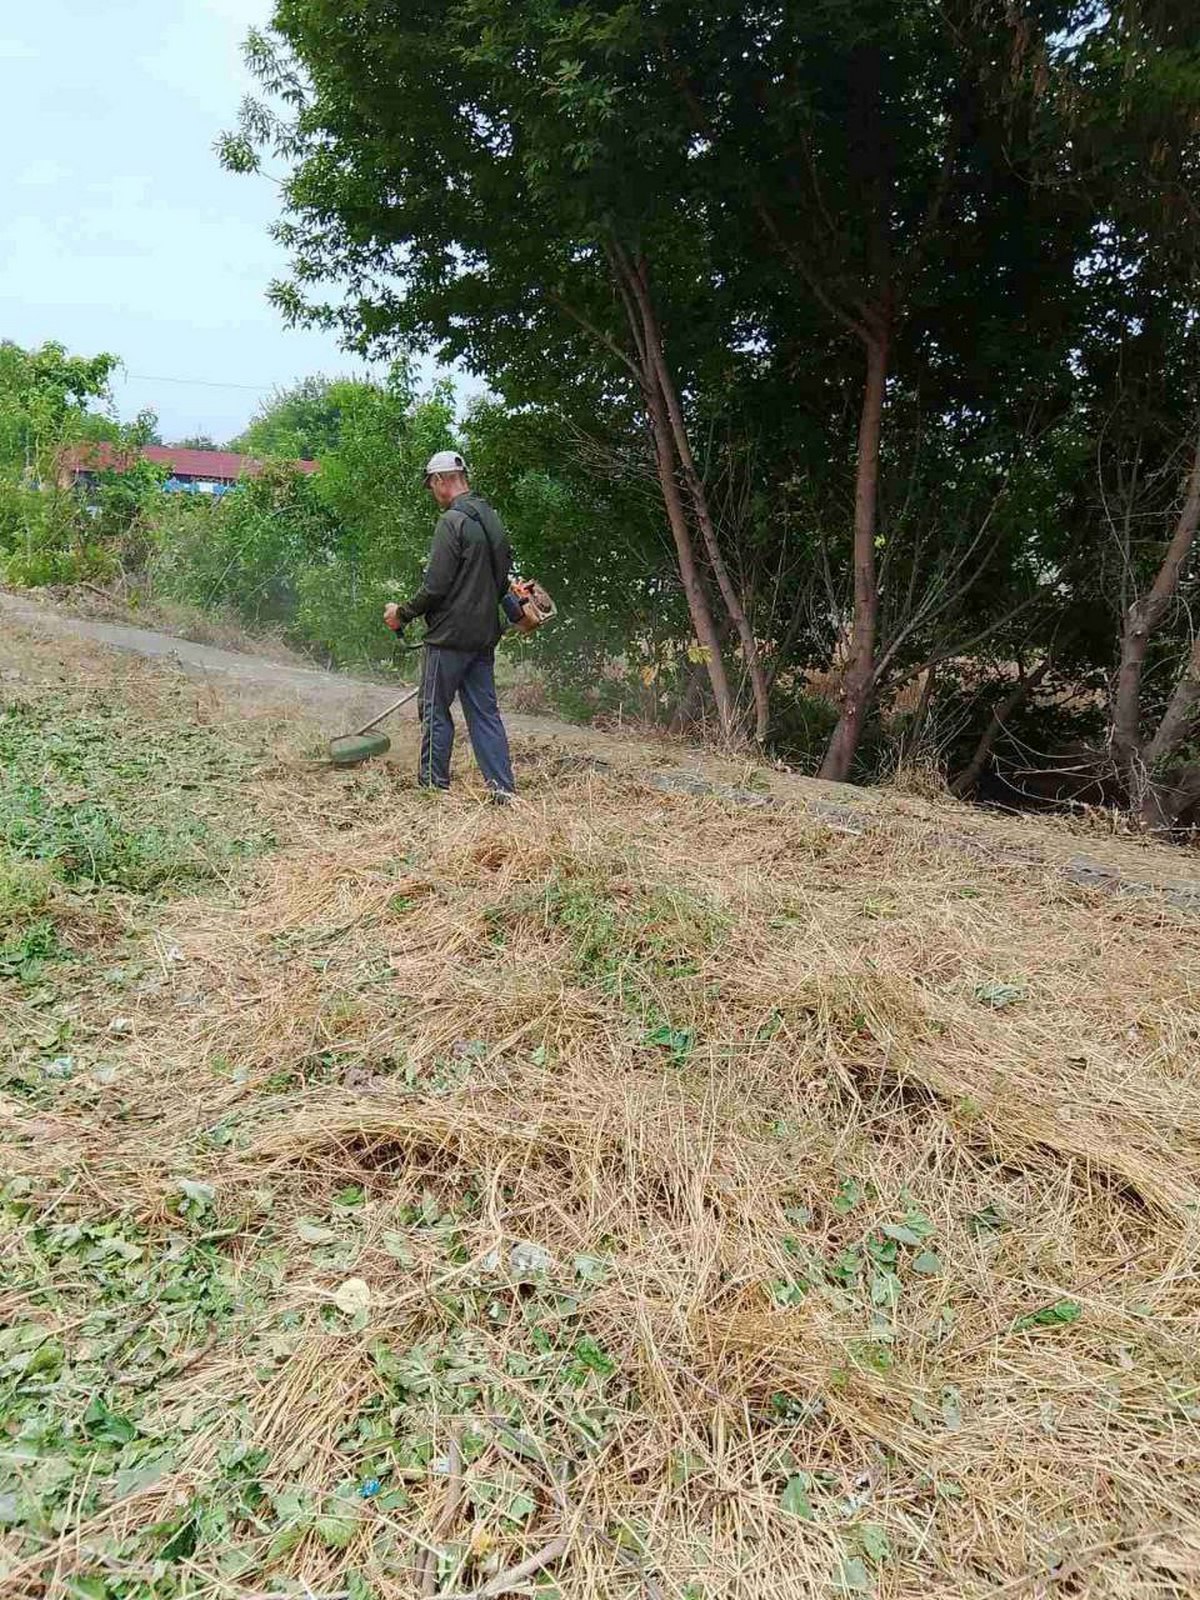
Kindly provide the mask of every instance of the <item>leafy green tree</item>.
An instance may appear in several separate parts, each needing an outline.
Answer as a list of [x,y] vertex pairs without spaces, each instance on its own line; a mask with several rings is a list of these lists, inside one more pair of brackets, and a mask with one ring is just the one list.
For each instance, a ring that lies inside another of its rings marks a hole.
[[398,364],[384,384],[355,383],[342,386],[339,448],[324,458],[313,488],[338,525],[338,539],[328,562],[309,564],[299,580],[301,603],[297,624],[332,660],[382,662],[393,656],[391,636],[380,626],[383,604],[416,587],[427,557],[436,511],[423,483],[423,466],[433,452],[456,443],[453,433],[454,406],[450,389],[444,385],[422,399],[414,395],[406,368]]
[[1116,647],[1096,645],[1096,658],[1112,672],[1107,746],[1130,805],[1148,827],[1169,827],[1200,801],[1200,639],[1193,621],[1200,571],[1200,340],[1194,289],[1200,278],[1200,225],[1195,202],[1200,172],[1200,44],[1189,5],[1123,0],[1082,8],[1081,26],[1032,65],[1028,95],[1036,106],[1043,144],[1039,181],[1084,207],[1088,231],[1076,265],[1078,311],[1072,360],[1076,381],[1076,427],[1087,443],[1086,475],[1076,490],[1076,513],[1091,555],[1076,591],[1106,622]]
[[250,623],[291,621],[296,614],[298,577],[309,565],[333,559],[339,531],[337,521],[322,501],[311,478],[284,464],[274,464],[221,498],[164,496],[154,521],[154,549],[149,561],[151,581],[160,593],[198,606],[233,610]]
[[[298,110],[282,121],[254,106],[224,151],[230,166],[252,167],[267,144],[291,163],[280,235],[295,253],[296,279],[273,290],[287,316],[338,322],[367,349],[390,339],[430,344],[488,374],[511,402],[551,404],[568,416],[600,418],[617,437],[643,428],[676,549],[678,575],[725,728],[736,718],[725,654],[731,650],[752,691],[757,733],[764,734],[770,670],[759,658],[764,616],[747,603],[757,586],[711,504],[712,439],[732,386],[752,399],[749,449],[772,427],[764,392],[778,388],[777,352],[794,366],[798,353],[844,392],[848,353],[830,347],[830,333],[856,340],[867,358],[853,462],[854,534],[844,569],[853,575],[845,706],[825,770],[843,775],[880,682],[878,545],[884,402],[902,331],[954,284],[953,240],[996,232],[1022,181],[988,186],[996,162],[969,109],[996,76],[994,40],[1010,31],[998,8],[973,54],[967,18],[881,4],[792,10],[773,20],[731,5],[633,7],[600,1],[568,7],[483,1],[376,13],[351,35],[335,28],[331,0],[290,0],[276,10],[276,41],[254,35],[249,54],[267,89]],[[323,277],[350,285],[341,306],[305,298]],[[1066,14],[1049,6],[1037,15],[1043,32]],[[801,403],[821,404],[815,381]]]
[[[309,305],[296,285],[276,285],[274,297],[288,316],[343,323],[364,349],[431,344],[498,378],[510,400],[533,401],[552,395],[578,415],[635,412],[643,420],[677,554],[678,572],[726,730],[733,726],[735,709],[698,545],[751,670],[761,725],[762,705],[755,641],[726,568],[688,436],[679,381],[666,358],[660,306],[651,276],[676,287],[694,316],[675,319],[679,327],[699,326],[705,283],[701,239],[645,180],[645,163],[665,171],[677,152],[647,148],[636,174],[618,124],[606,117],[607,159],[589,160],[601,133],[596,117],[602,94],[578,100],[564,43],[531,6],[483,19],[466,6],[409,8],[402,19],[381,15],[346,49],[325,0],[279,7],[275,21],[293,57],[255,34],[249,51],[265,85],[301,109],[295,121],[273,122],[263,108],[251,108],[239,134],[225,141],[224,157],[235,168],[253,167],[260,143],[272,144],[295,161],[285,192],[292,216],[278,231],[295,253],[300,284],[342,275],[354,286],[342,307]],[[514,28],[524,30],[527,49],[513,53]],[[651,91],[654,78],[642,72],[636,88]],[[314,94],[304,83],[304,67],[321,86]],[[592,28],[593,13],[579,9],[580,24]]]
[[[455,0],[362,8],[349,28],[332,0],[278,0],[270,35],[253,34],[248,53],[266,94],[221,147],[228,166],[250,170],[270,151],[286,165],[279,237],[293,255],[293,278],[271,290],[285,316],[333,327],[366,354],[431,349],[485,376],[503,404],[480,407],[466,424],[471,451],[501,483],[515,533],[570,599],[591,593],[595,635],[611,658],[619,631],[652,680],[670,653],[700,657],[723,732],[765,722],[813,668],[832,667],[842,688],[822,771],[833,779],[864,772],[858,748],[901,690],[923,683],[916,721],[944,713],[963,729],[954,749],[967,788],[1002,741],[1005,717],[1041,715],[1043,690],[1069,674],[1093,693],[1121,633],[1112,736],[1129,793],[1191,749],[1200,679],[1186,620],[1198,536],[1192,524],[1196,145],[1197,53],[1182,0],[1079,0],[822,3],[761,10],[722,0],[629,5],[621,0]],[[347,507],[366,478],[347,464],[337,492]],[[616,585],[623,526],[636,553]],[[372,524],[361,503],[344,527]],[[577,667],[590,658],[579,620]],[[554,543],[567,518],[578,537]]]
[[52,477],[57,451],[81,436],[87,423],[89,404],[107,399],[110,376],[117,364],[116,357],[106,354],[89,357],[70,356],[62,345],[50,342],[29,351],[8,340],[0,342],[0,473],[10,479]]
[[230,450],[259,457],[314,460],[337,448],[340,439],[342,407],[347,391],[354,386],[347,380],[332,380],[322,375],[314,375],[301,380],[290,388],[277,390],[262,403],[248,427],[230,442]]
[[639,473],[611,454],[614,442],[609,436],[569,432],[558,413],[534,406],[515,410],[496,400],[477,401],[464,423],[464,447],[477,481],[504,512],[518,567],[546,582],[559,608],[554,627],[534,636],[527,647],[567,711],[586,714],[609,709],[609,699],[638,711],[677,710],[701,663],[687,656],[688,611],[674,573],[671,542],[665,537],[655,481],[647,463]]
[[117,358],[106,354],[90,357],[70,356],[62,345],[52,342],[28,351],[7,340],[0,343],[0,558],[7,581],[32,584],[67,582],[85,571],[98,572],[106,560],[92,530],[80,523],[78,502],[62,474],[60,457],[64,448],[87,439],[120,433],[110,419],[91,413],[90,406],[108,401],[108,383]]

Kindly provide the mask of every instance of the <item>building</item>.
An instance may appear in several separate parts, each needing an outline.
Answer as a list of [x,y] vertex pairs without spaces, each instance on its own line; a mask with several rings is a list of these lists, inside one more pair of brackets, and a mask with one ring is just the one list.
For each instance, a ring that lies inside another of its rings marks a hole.
[[[93,442],[70,447],[60,457],[60,486],[88,489],[103,471],[120,470],[136,456],[168,469],[165,491],[212,495],[225,494],[244,478],[257,476],[263,469],[263,463],[256,458],[232,452],[151,445],[123,452],[108,442]],[[319,464],[311,460],[296,460],[286,464],[305,474],[316,472]]]

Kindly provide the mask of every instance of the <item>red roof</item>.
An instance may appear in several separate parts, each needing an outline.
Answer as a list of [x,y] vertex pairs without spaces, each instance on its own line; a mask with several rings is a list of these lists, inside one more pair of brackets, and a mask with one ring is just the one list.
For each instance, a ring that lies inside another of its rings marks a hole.
[[[137,452],[142,458],[166,467],[173,475],[212,480],[234,480],[259,475],[264,464],[256,458],[232,452],[148,445],[140,447]],[[128,465],[129,455],[120,456],[111,442],[96,442],[73,446],[62,453],[63,465],[71,471],[98,471]],[[287,463],[304,474],[318,471],[317,461],[296,460]]]

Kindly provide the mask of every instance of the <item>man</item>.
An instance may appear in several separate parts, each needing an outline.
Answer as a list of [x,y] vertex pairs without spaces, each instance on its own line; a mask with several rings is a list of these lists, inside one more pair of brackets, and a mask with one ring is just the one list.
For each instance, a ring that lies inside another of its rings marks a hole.
[[436,789],[449,789],[454,730],[450,709],[456,694],[461,700],[476,760],[493,801],[506,804],[516,792],[507,737],[499,712],[494,675],[494,650],[503,630],[500,615],[501,596],[508,592],[511,552],[503,526],[495,510],[470,488],[465,460],[456,451],[441,451],[430,457],[423,480],[441,510],[422,588],[405,605],[387,604],[383,619],[397,634],[418,616],[426,618],[425,656],[419,707],[422,726],[419,784]]

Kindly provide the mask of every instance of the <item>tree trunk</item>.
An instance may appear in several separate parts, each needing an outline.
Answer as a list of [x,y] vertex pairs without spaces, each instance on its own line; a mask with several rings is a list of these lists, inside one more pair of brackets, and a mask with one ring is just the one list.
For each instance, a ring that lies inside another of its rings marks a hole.
[[697,565],[694,545],[676,476],[676,455],[673,432],[659,375],[661,358],[656,326],[650,327],[642,311],[637,281],[624,250],[613,240],[605,249],[616,286],[622,300],[636,356],[635,361],[610,344],[636,378],[643,395],[655,445],[656,465],[663,501],[675,545],[680,576],[697,642],[703,652],[723,740],[732,741],[736,727],[735,707],[710,603]]
[[918,701],[911,723],[901,744],[900,758],[902,764],[915,758],[921,743],[936,689],[938,666],[936,661],[925,669],[925,674]]
[[1138,816],[1141,826],[1148,831],[1163,834],[1172,833],[1179,825],[1183,815],[1200,805],[1200,761],[1187,764],[1174,773],[1169,781],[1161,780],[1149,785],[1142,800]]
[[1200,720],[1200,638],[1196,639],[1158,727],[1138,760],[1139,795],[1130,799],[1135,802],[1141,825],[1152,831],[1168,830],[1174,827],[1182,811],[1194,803],[1196,778],[1200,765],[1191,762],[1184,768],[1182,782],[1178,775],[1169,782],[1163,776],[1163,766],[1188,739]]
[[676,464],[669,421],[661,393],[656,384],[648,374],[646,396],[654,440],[659,482],[676,549],[680,576],[697,640],[705,655],[705,664],[713,691],[722,737],[727,740],[733,737],[736,721],[734,705],[715,623],[696,562],[694,548],[675,473]]
[[1003,732],[1009,718],[1024,702],[1046,675],[1050,664],[1047,658],[1031,674],[1021,677],[996,706],[969,762],[951,785],[951,793],[957,798],[964,799],[973,793],[983,773],[997,740]]
[[677,702],[668,725],[668,731],[677,735],[684,735],[694,728],[703,706],[703,695],[704,675],[702,671],[689,663],[684,689]]
[[647,353],[655,371],[672,430],[675,447],[696,518],[720,594],[738,636],[750,681],[755,705],[755,738],[760,744],[766,740],[769,718],[768,686],[753,630],[721,553],[704,485],[696,465],[675,383],[667,363],[651,295],[645,261],[640,259],[635,268],[628,268],[630,285],[642,313]]
[[[1163,725],[1169,723],[1168,734],[1178,721],[1174,698],[1149,748],[1143,752],[1141,729],[1141,685],[1145,660],[1151,638],[1165,618],[1200,526],[1200,443],[1198,439],[1174,532],[1150,590],[1134,602],[1127,611],[1122,631],[1120,660],[1112,718],[1112,746],[1127,785],[1132,808],[1140,813],[1147,795],[1149,769],[1170,750],[1162,743]],[[1176,692],[1177,696],[1188,680],[1186,672]],[[1188,709],[1183,707],[1185,723]]]
[[891,331],[886,324],[867,344],[867,370],[858,437],[854,523],[854,606],[849,659],[843,681],[843,696],[841,712],[818,775],[829,781],[846,781],[857,749],[874,690],[875,646],[878,621],[878,590],[875,555],[881,434]]
[[1200,716],[1200,637],[1194,642],[1186,663],[1157,729],[1145,750],[1145,767],[1150,771],[1174,754],[1178,747],[1188,739]]

